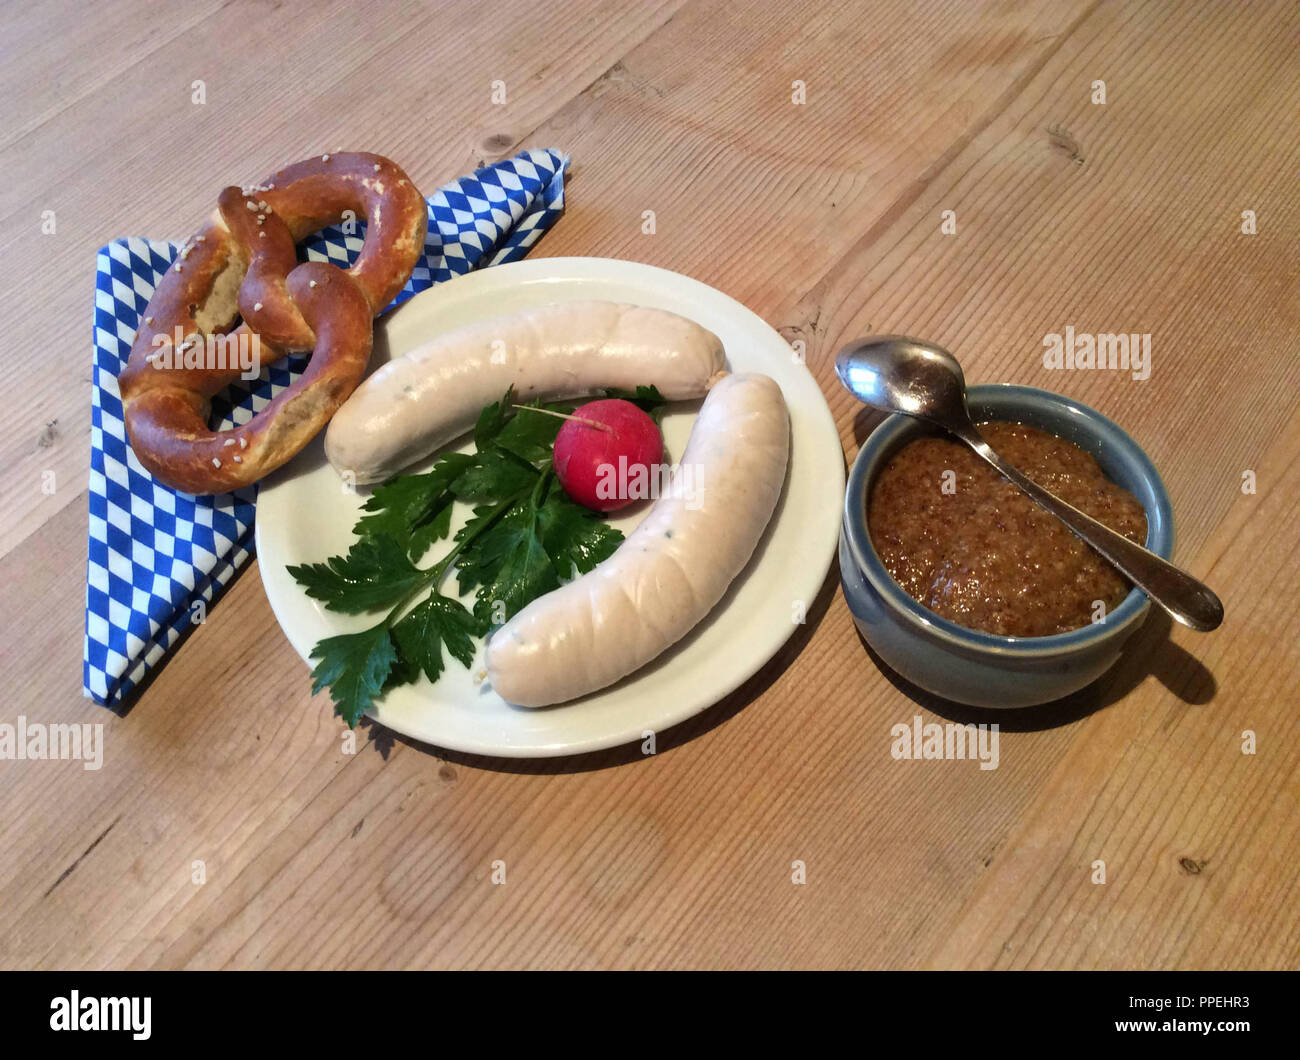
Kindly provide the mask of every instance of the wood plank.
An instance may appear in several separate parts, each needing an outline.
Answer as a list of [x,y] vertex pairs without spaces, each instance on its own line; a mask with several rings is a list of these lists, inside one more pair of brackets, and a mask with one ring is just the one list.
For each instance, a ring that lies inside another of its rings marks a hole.
[[0,51],[5,61],[0,66],[0,100],[5,101],[6,120],[0,132],[0,150],[25,137],[63,111],[104,90],[125,66],[166,62],[176,40],[219,10],[225,0],[181,0],[170,5],[169,20],[162,24],[152,6],[132,0],[98,0],[94,18],[82,17],[86,6],[76,0],[49,0],[41,5],[9,5],[4,14],[4,31]]

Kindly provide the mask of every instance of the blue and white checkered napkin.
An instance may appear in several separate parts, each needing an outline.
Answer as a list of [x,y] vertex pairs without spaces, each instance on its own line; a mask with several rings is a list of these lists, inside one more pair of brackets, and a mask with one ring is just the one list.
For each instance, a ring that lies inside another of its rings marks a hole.
[[[84,694],[105,705],[115,705],[152,670],[187,628],[198,621],[252,554],[255,486],[227,494],[195,497],[165,487],[143,469],[126,441],[117,382],[149,298],[180,245],[127,237],[102,248],[97,259],[86,617],[83,682]],[[521,259],[563,211],[563,174],[569,158],[556,150],[529,150],[448,184],[429,197],[429,227],[424,254],[394,305],[435,284],[480,267]],[[247,392],[233,392],[214,412],[224,429],[247,422],[300,374],[307,358],[294,356],[267,367]],[[365,224],[357,223],[357,234],[345,236],[339,227],[328,228],[304,244],[307,258],[348,267],[362,248]]]

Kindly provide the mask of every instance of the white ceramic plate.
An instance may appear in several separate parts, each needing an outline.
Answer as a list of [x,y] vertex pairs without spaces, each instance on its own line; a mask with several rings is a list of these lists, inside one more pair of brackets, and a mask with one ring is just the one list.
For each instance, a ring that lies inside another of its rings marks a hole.
[[[440,331],[541,304],[596,298],[659,307],[691,318],[722,338],[731,370],[763,372],[781,384],[793,427],[790,471],[777,511],[753,559],[706,621],[657,660],[614,686],[572,703],[544,709],[512,707],[474,677],[483,667],[483,645],[471,670],[450,659],[440,680],[396,687],[371,712],[378,721],[404,735],[445,748],[482,755],[540,757],[587,752],[643,739],[646,731],[660,732],[716,703],[756,672],[793,634],[798,603],[810,608],[836,551],[845,481],[839,435],[816,381],[776,331],[737,301],[697,281],[648,265],[597,258],[551,258],[503,265],[468,274],[414,297],[379,324],[372,368],[413,348]],[[348,494],[325,460],[320,438],[262,485],[257,505],[256,542],[260,572],[271,606],[288,639],[305,661],[319,639],[373,625],[375,617],[335,615],[307,596],[286,572],[286,565],[320,561],[347,550],[366,488]],[[699,402],[674,407],[663,420],[668,461],[681,457]],[[626,533],[645,515],[645,506],[613,522]],[[455,592],[455,580],[449,577],[441,591]]]

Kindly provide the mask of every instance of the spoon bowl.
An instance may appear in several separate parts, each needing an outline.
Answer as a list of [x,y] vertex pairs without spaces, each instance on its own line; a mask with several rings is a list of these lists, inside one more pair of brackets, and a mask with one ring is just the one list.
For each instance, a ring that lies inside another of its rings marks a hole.
[[869,336],[843,347],[836,356],[836,370],[843,386],[867,405],[928,420],[945,427],[970,421],[966,398],[966,384],[960,364],[951,354],[939,347],[903,336]]

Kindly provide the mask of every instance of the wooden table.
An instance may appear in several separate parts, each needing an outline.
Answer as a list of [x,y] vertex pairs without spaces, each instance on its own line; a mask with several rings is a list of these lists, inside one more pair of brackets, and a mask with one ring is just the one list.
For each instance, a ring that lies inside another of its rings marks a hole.
[[[1300,518],[1300,256],[1300,8],[1291,3],[748,3],[275,4],[119,1],[5,7],[0,260],[9,316],[0,465],[3,721],[105,722],[106,755],[98,773],[73,762],[0,762],[0,967],[1296,967],[1299,948],[1300,752],[1296,523]],[[863,649],[833,572],[804,629],[737,695],[661,738],[653,758],[634,749],[535,764],[438,753],[370,727],[349,756],[326,696],[310,697],[305,668],[276,626],[255,570],[247,571],[121,718],[80,696],[94,251],[120,234],[184,237],[211,208],[217,189],[342,144],[394,157],[425,190],[528,145],[572,152],[567,214],[533,255],[603,255],[664,265],[723,289],[804,346],[853,458],[866,422],[832,379],[833,352],[867,331],[919,333],[959,353],[972,381],[1011,381],[1058,390],[1100,409],[1128,428],[1160,467],[1177,512],[1177,560],[1221,592],[1228,619],[1215,635],[1194,635],[1153,618],[1119,667],[1092,689],[1048,708],[1013,714],[969,711],[910,694]],[[1000,765],[891,759],[890,726],[922,719],[1001,722]],[[1152,374],[1044,368],[1043,337],[1074,330],[1152,334]]]

